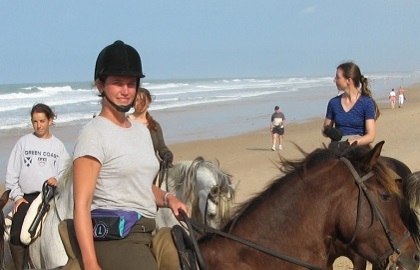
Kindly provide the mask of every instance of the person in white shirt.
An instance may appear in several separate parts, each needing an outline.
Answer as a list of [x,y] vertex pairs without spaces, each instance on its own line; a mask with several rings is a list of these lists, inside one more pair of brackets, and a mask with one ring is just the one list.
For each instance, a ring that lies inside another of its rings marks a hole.
[[39,103],[34,105],[31,111],[31,120],[34,132],[21,137],[13,148],[8,162],[6,178],[6,190],[10,190],[9,198],[15,202],[14,213],[11,229],[10,240],[10,247],[14,263],[16,269],[23,269],[25,264],[24,259],[27,247],[19,240],[23,222],[30,205],[42,190],[43,183],[47,180],[49,185],[53,186],[57,186],[58,180],[68,166],[70,161],[70,157],[64,145],[60,140],[50,133],[50,127],[57,116],[49,106]]

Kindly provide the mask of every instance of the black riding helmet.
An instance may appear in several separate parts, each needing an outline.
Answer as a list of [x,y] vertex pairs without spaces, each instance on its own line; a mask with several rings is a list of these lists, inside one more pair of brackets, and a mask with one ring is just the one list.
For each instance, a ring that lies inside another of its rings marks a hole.
[[112,44],[106,47],[102,50],[98,56],[96,63],[95,69],[94,80],[98,78],[103,79],[108,75],[127,76],[133,76],[139,79],[145,77],[142,70],[142,65],[140,56],[138,52],[134,48],[126,44],[122,41],[118,40]]
[[[98,80],[105,81],[106,77],[110,75],[119,76],[132,76],[137,78],[137,91],[140,86],[140,78],[145,77],[142,70],[141,58],[138,52],[132,47],[117,39],[113,44],[109,45],[102,50],[98,56],[95,68],[94,80]],[[105,97],[119,112],[128,112],[134,104],[134,99],[132,104],[124,106],[122,105],[118,105],[113,102],[103,93],[98,96]]]

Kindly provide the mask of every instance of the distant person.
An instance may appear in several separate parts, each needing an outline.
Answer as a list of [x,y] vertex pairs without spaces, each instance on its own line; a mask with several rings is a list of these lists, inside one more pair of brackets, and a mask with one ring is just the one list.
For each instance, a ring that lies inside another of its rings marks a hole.
[[173,154],[167,146],[165,142],[162,129],[160,125],[151,115],[148,111],[149,107],[153,100],[149,90],[144,88],[140,88],[137,94],[134,107],[135,111],[127,117],[139,122],[146,126],[149,130],[151,135],[152,140],[154,149],[157,153],[161,160],[168,162],[168,164],[172,164],[173,160]]
[[274,112],[271,117],[270,126],[270,130],[272,134],[272,150],[275,151],[276,149],[277,141],[277,137],[278,139],[278,149],[281,150],[283,149],[282,145],[284,132],[285,117],[283,113],[280,110],[279,106],[275,106],[274,111]]
[[396,100],[396,94],[394,90],[393,88],[389,94],[389,100],[391,104],[391,108],[394,109]]
[[403,105],[405,99],[406,99],[405,95],[405,91],[400,85],[400,87],[398,91],[398,95],[399,107],[400,109]]
[[11,227],[10,240],[10,248],[15,267],[18,270],[25,268],[25,256],[27,253],[27,246],[20,241],[20,235],[24,219],[31,204],[36,198],[42,190],[43,183],[48,180],[48,185],[57,186],[58,180],[70,162],[70,157],[64,145],[60,140],[50,133],[50,127],[57,116],[50,107],[41,103],[33,105],[31,112],[31,120],[34,131],[20,138],[12,150],[7,166],[6,183],[6,190],[10,190],[9,198],[15,202],[13,211],[14,213]]
[[368,145],[374,141],[376,133],[376,120],[380,114],[377,104],[373,99],[367,78],[362,75],[358,66],[351,62],[346,62],[337,67],[336,75],[334,80],[338,90],[343,90],[344,93],[331,99],[328,104],[324,123],[322,133],[325,137],[324,130],[324,126],[333,126],[339,130],[343,135],[342,140],[348,140],[349,143],[357,142],[358,145]]

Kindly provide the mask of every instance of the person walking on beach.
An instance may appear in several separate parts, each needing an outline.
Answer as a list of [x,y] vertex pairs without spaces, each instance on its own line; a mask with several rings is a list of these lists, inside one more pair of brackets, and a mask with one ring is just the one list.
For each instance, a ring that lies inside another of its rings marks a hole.
[[10,234],[10,248],[15,268],[19,270],[24,268],[26,263],[25,259],[27,252],[27,246],[20,241],[20,235],[24,219],[31,204],[39,194],[45,181],[48,181],[48,185],[57,186],[58,180],[68,166],[70,161],[70,157],[64,145],[60,140],[50,133],[50,127],[57,116],[50,107],[41,103],[33,105],[30,115],[34,132],[21,137],[15,145],[12,151],[7,166],[6,181],[6,190],[10,190],[9,198],[14,201],[13,217]]
[[135,99],[134,112],[128,116],[131,119],[139,122],[146,126],[149,129],[151,136],[155,153],[157,153],[160,159],[168,164],[172,164],[174,158],[173,154],[167,146],[164,139],[163,132],[161,126],[151,115],[148,111],[149,107],[153,101],[150,91],[144,88],[140,88]]
[[347,140],[351,144],[356,141],[358,145],[368,145],[374,141],[376,133],[376,120],[380,114],[377,104],[373,99],[367,78],[362,75],[358,66],[352,62],[345,62],[337,67],[336,75],[334,81],[338,89],[345,91],[342,95],[332,98],[329,102],[327,107],[326,116],[322,130],[322,133],[325,137],[324,130],[326,126],[335,126],[343,135],[342,140]]
[[394,109],[396,100],[396,94],[394,90],[395,89],[392,89],[389,95],[389,99],[391,104],[391,108]]
[[[181,210],[188,212],[187,206],[172,195],[153,185],[153,181],[159,170],[159,163],[155,154],[149,130],[142,124],[129,118],[125,114],[133,105],[140,83],[140,79],[144,77],[140,55],[133,47],[121,41],[116,41],[101,51],[97,58],[94,76],[95,84],[102,98],[102,111],[83,128],[76,142],[73,163],[74,187],[74,227],[82,258],[83,269],[180,269],[177,251],[173,242],[169,228],[161,228],[153,237],[157,207],[169,207],[177,217]],[[138,218],[128,235],[118,240],[94,241],[94,237],[91,210],[99,210],[112,213],[116,210],[123,210],[127,213],[135,213]]]
[[283,113],[280,110],[279,106],[275,106],[274,111],[274,112],[271,117],[270,125],[270,129],[272,136],[272,148],[271,148],[274,152],[276,149],[277,139],[278,137],[278,149],[281,150],[283,149],[282,145],[284,132],[285,117]]
[[400,109],[403,105],[405,99],[406,99],[405,95],[405,91],[400,85],[400,87],[398,91],[398,95],[399,107]]

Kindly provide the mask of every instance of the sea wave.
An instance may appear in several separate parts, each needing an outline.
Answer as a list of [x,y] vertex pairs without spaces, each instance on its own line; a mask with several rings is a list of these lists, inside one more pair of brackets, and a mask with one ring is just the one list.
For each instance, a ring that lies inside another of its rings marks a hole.
[[[266,99],[273,95],[273,103],[298,101],[303,102],[312,102],[314,97],[325,99],[325,104],[329,97],[335,95],[337,90],[332,76],[305,77],[241,78],[231,78],[199,80],[154,80],[142,82],[142,87],[147,87],[156,98],[149,108],[153,111],[157,111],[190,106],[204,106],[208,104],[234,102],[242,100]],[[92,87],[90,82],[84,82],[64,83],[23,84],[19,85],[0,85],[0,129],[5,130],[26,127],[30,124],[28,115],[32,106],[36,103],[43,102],[55,108],[58,117],[56,122],[63,125],[77,121],[84,121],[100,111],[100,99],[97,95],[97,89]],[[390,88],[397,88],[404,83],[417,82],[420,77],[420,71],[405,73],[371,74],[367,76],[372,83],[374,98],[387,97]],[[293,108],[299,111],[303,108]],[[324,110],[323,105],[320,110]]]

